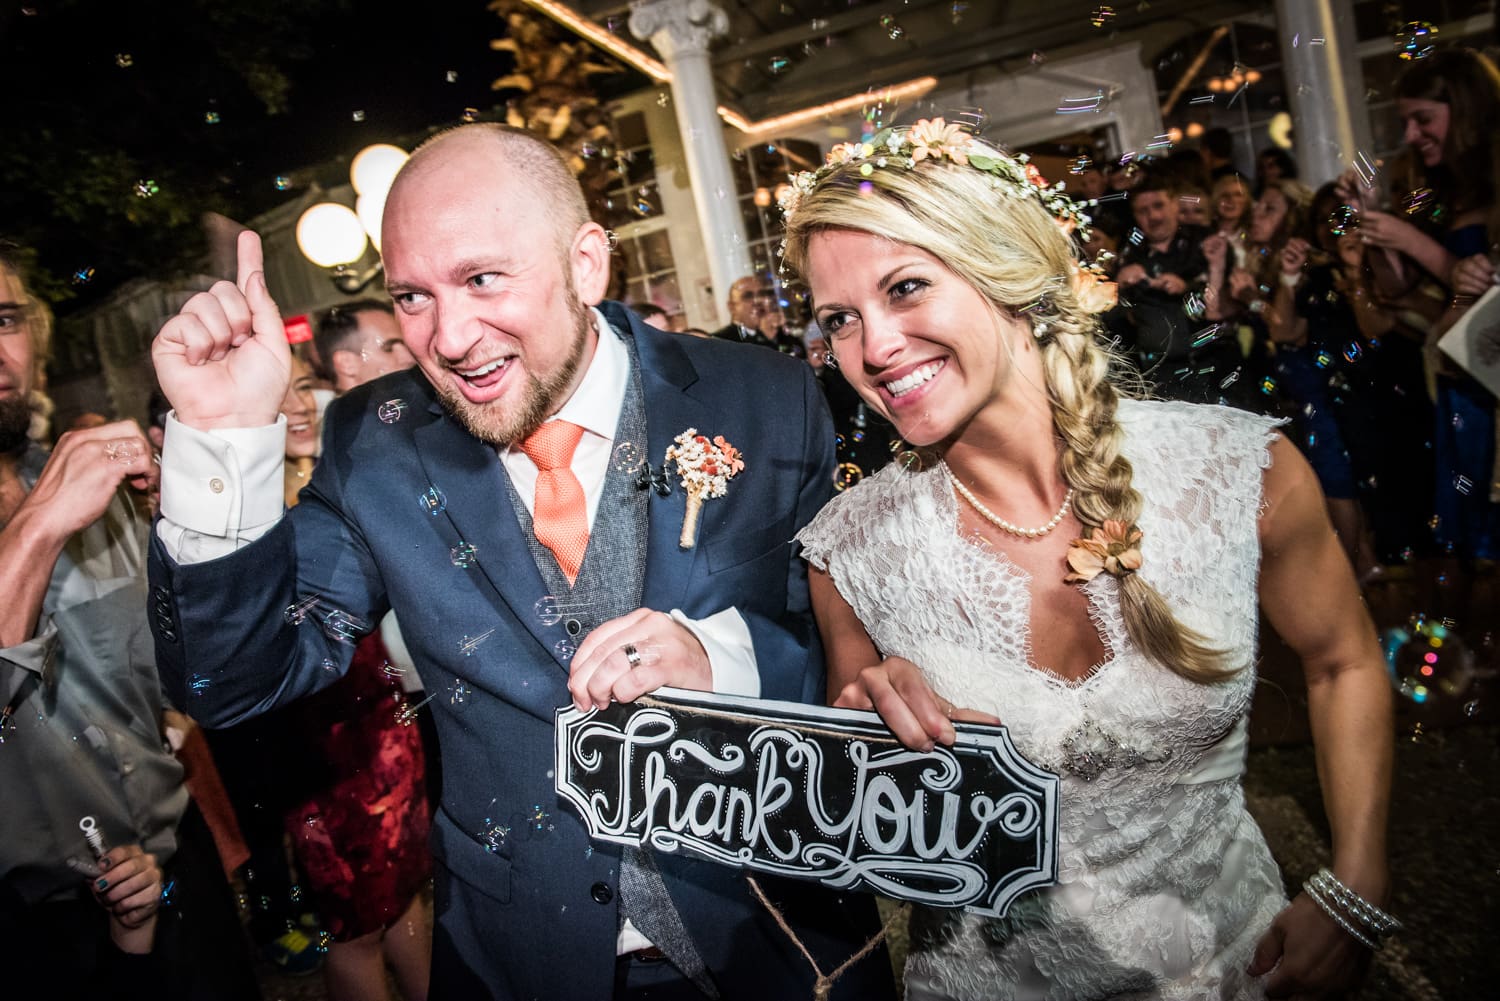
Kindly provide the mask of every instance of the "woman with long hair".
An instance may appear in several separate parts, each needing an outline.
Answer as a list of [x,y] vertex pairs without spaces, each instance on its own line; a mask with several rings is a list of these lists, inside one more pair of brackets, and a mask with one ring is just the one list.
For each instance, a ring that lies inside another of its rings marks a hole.
[[[799,537],[812,567],[812,599],[828,657],[830,698],[842,706],[876,709],[902,743],[923,750],[955,740],[953,720],[1002,720],[1024,756],[1061,776],[1059,883],[1019,898],[1001,920],[934,908],[914,912],[907,998],[1258,997],[1265,991],[1325,996],[1355,984],[1379,935],[1389,931],[1384,837],[1392,746],[1391,695],[1379,648],[1309,467],[1269,419],[1228,408],[1124,399],[1093,312],[1107,304],[1054,215],[1077,224],[1071,202],[1003,151],[937,119],[834,150],[824,168],[795,178],[787,202],[786,264],[806,280],[838,368],[867,402],[891,422],[916,452],[836,498]],[[1302,657],[1334,850],[1332,864],[1288,905],[1278,871],[1242,797],[1245,719],[1255,681],[1255,640],[1259,611]]]
[[1448,558],[1438,579],[1449,585],[1433,592],[1441,606],[1431,611],[1458,619],[1460,631],[1483,629],[1495,614],[1493,561],[1500,557],[1500,488],[1496,488],[1496,396],[1439,354],[1437,342],[1497,280],[1492,255],[1500,238],[1500,137],[1493,125],[1500,113],[1500,71],[1486,55],[1464,48],[1444,49],[1413,64],[1396,83],[1397,108],[1404,125],[1404,140],[1420,163],[1423,186],[1408,199],[1438,224],[1434,235],[1405,219],[1376,209],[1373,192],[1346,176],[1342,190],[1361,208],[1359,236],[1367,245],[1387,251],[1392,285],[1417,267],[1441,280],[1453,293],[1447,309],[1428,333],[1426,349],[1436,388],[1433,445],[1435,464],[1434,536],[1440,554]]
[[1237,174],[1230,174],[1220,178],[1214,183],[1211,195],[1211,208],[1213,216],[1212,234],[1227,240],[1234,254],[1233,266],[1244,267],[1246,232],[1249,226],[1253,201],[1249,187],[1244,178]]
[[[1371,365],[1365,344],[1379,345],[1379,334],[1363,335],[1363,329],[1389,328],[1391,317],[1359,291],[1362,246],[1338,213],[1340,198],[1333,183],[1327,184],[1314,196],[1304,229],[1287,239],[1277,256],[1276,285],[1263,315],[1274,354],[1272,367],[1282,391],[1295,406],[1296,441],[1313,468],[1327,502],[1330,518],[1360,581],[1377,576],[1379,567],[1361,503],[1362,487],[1375,476],[1372,449],[1391,446],[1376,440],[1376,427],[1366,392]],[[1367,314],[1362,324],[1357,311]]]

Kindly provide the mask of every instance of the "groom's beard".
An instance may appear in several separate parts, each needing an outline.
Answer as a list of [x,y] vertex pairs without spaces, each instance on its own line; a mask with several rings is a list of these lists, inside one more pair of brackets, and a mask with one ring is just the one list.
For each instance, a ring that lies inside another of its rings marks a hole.
[[0,454],[10,454],[22,451],[28,443],[33,412],[29,401],[18,395],[0,398]]
[[567,293],[568,311],[574,328],[568,354],[555,372],[543,377],[527,374],[523,398],[507,412],[494,404],[473,404],[446,382],[435,382],[435,388],[446,410],[458,420],[470,434],[489,445],[502,447],[525,439],[565,402],[563,395],[569,388],[583,360],[593,319],[590,309],[582,303],[570,281]]

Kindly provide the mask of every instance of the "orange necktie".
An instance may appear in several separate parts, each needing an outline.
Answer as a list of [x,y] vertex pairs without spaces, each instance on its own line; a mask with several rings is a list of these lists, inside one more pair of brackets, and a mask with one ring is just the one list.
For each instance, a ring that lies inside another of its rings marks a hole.
[[534,500],[533,527],[536,538],[552,552],[570,584],[574,583],[585,554],[589,532],[585,496],[581,483],[571,469],[573,455],[584,431],[583,427],[564,421],[546,422],[522,442],[520,448],[539,470]]

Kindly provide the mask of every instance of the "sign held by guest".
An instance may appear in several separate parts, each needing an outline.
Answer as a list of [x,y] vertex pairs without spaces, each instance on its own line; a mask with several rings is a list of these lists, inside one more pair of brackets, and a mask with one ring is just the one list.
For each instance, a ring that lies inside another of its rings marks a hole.
[[656,694],[603,710],[568,707],[557,710],[555,786],[559,795],[579,811],[593,839],[683,853],[758,872],[815,880],[835,889],[863,890],[933,906],[964,907],[981,914],[1002,916],[1020,893],[1056,883],[1060,779],[1020,757],[1003,726],[958,723],[956,744],[924,753],[901,746],[874,713],[664,689]]

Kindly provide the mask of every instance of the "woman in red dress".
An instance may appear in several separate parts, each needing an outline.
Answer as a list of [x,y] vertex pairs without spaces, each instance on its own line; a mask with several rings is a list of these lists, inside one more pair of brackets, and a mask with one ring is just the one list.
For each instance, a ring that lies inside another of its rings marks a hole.
[[[426,1001],[430,969],[431,927],[418,893],[431,874],[427,843],[430,815],[424,787],[424,761],[419,732],[403,711],[405,704],[400,682],[386,671],[387,656],[377,632],[360,639],[347,673],[338,682],[297,704],[301,729],[312,754],[311,767],[327,770],[304,801],[287,811],[287,828],[313,904],[331,935],[324,975],[332,1001],[384,1001],[389,998],[385,966],[389,963],[405,1001]],[[293,379],[281,409],[288,422],[286,450],[286,497],[289,508],[310,474],[319,438],[319,422],[307,365],[293,356]]]

